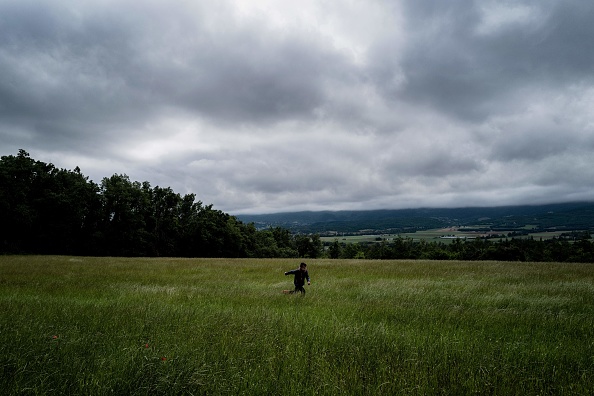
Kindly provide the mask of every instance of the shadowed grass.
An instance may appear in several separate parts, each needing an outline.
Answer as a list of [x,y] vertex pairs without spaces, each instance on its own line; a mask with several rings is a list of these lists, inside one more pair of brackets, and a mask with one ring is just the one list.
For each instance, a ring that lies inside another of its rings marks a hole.
[[290,288],[292,279],[282,273],[299,265],[295,260],[151,259],[0,256],[0,357],[0,386],[11,394],[284,394],[588,394],[594,387],[594,265],[574,264],[477,262],[322,260],[308,261],[312,282],[305,297],[283,295],[280,290]]

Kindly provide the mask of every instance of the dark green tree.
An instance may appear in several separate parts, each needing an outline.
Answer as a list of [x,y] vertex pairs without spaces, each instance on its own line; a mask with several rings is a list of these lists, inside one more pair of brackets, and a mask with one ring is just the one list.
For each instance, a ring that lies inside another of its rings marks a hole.
[[152,209],[146,222],[148,229],[147,231],[152,234],[153,246],[151,250],[153,251],[152,255],[163,256],[174,256],[179,254],[179,245],[182,238],[181,233],[181,222],[183,206],[183,198],[178,194],[174,193],[171,188],[161,188],[157,186],[150,191]]
[[119,175],[115,174],[109,178],[104,178],[101,184],[102,204],[102,221],[100,229],[103,254],[118,256],[148,256],[154,253],[153,245],[154,239],[147,227],[147,220],[151,219],[152,211],[152,205],[149,185],[131,181],[127,175]]
[[341,252],[340,259],[348,259],[365,258],[365,248],[359,243],[349,243],[344,246]]
[[320,238],[317,234],[311,236],[307,235],[296,235],[295,238],[296,247],[299,257],[308,258],[318,258],[321,254],[323,250],[323,245]]
[[337,259],[340,257],[341,251],[341,246],[339,242],[335,239],[328,249],[328,254],[329,258],[333,259]]
[[77,254],[84,250],[86,239],[95,226],[96,220],[94,210],[99,207],[98,187],[82,174],[78,168],[74,171],[58,169],[53,165],[33,160],[25,150],[19,150],[18,156],[3,156],[0,161],[0,242],[0,247],[3,252],[18,253],[48,253]]

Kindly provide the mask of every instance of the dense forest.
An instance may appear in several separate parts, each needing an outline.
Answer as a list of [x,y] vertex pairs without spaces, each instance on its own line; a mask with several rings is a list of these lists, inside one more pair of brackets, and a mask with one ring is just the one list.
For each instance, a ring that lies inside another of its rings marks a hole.
[[245,223],[233,216],[202,203],[194,194],[180,195],[168,187],[152,187],[149,182],[131,181],[128,176],[115,174],[96,184],[83,175],[78,167],[73,170],[58,169],[52,164],[34,160],[23,149],[17,155],[1,156],[0,164],[0,254],[46,254],[108,256],[230,257],[287,258],[309,257],[388,259],[435,259],[594,262],[594,247],[587,232],[574,241],[560,240],[508,239],[495,241],[478,238],[470,241],[456,240],[450,244],[423,241],[417,242],[404,238],[370,244],[322,243],[319,234],[299,233],[280,226],[258,229],[253,222]]
[[83,175],[78,167],[73,171],[57,168],[53,165],[32,159],[26,151],[20,150],[16,156],[1,156],[0,165],[0,254],[53,254],[110,256],[239,257],[319,257],[323,248],[318,236],[294,235],[279,226],[257,231],[253,223],[244,224],[235,217],[197,201],[194,194],[180,195],[168,187],[152,187],[149,182],[131,181],[127,175],[113,175],[96,184]]

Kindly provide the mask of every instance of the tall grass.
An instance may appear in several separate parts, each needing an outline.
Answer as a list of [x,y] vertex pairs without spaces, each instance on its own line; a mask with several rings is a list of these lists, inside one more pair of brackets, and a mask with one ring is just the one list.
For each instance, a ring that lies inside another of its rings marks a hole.
[[499,395],[590,394],[594,391],[594,265],[495,262],[318,260],[308,261],[312,282],[305,297],[281,294],[282,289],[292,288],[291,278],[282,273],[299,265],[296,260],[148,259],[17,256],[0,258],[0,388],[11,394],[277,394],[281,395],[348,394],[495,394]]

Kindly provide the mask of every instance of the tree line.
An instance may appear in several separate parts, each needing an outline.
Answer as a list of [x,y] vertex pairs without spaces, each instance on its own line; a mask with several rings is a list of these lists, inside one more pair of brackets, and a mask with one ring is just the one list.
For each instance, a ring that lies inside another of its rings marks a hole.
[[512,261],[553,262],[577,262],[594,263],[594,245],[591,240],[589,233],[581,233],[576,240],[569,240],[561,237],[544,240],[537,240],[533,238],[503,238],[496,240],[481,238],[464,240],[456,239],[449,244],[431,241],[414,241],[410,238],[403,238],[399,237],[390,242],[384,241],[377,243],[339,243],[337,239],[332,243],[327,244],[327,253],[330,258],[355,259],[359,258],[374,259],[419,259],[442,260],[489,260]]
[[125,173],[103,178],[100,184],[95,183],[82,174],[78,166],[74,170],[58,169],[52,164],[34,160],[26,151],[20,149],[17,155],[1,156],[0,161],[0,254],[49,254],[103,256],[286,258],[402,259],[539,261],[572,262],[594,262],[594,247],[587,232],[575,241],[562,239],[540,240],[517,238],[507,238],[496,241],[479,238],[467,241],[455,240],[450,244],[423,241],[417,242],[409,238],[401,238],[369,244],[347,244],[336,241],[323,245],[318,234],[293,234],[287,228],[276,227],[260,230],[252,223],[245,224],[237,218],[196,200],[195,194],[180,195],[168,187],[152,187],[149,182],[132,181]]
[[322,244],[318,235],[292,235],[288,230],[278,227],[258,231],[253,223],[244,224],[235,217],[202,203],[194,194],[180,195],[168,187],[152,187],[149,182],[131,181],[127,175],[119,174],[104,178],[98,185],[83,175],[77,166],[74,170],[58,169],[52,164],[34,160],[26,151],[21,149],[16,156],[1,156],[0,164],[0,254],[49,254],[111,256],[229,257],[318,257],[322,251]]

